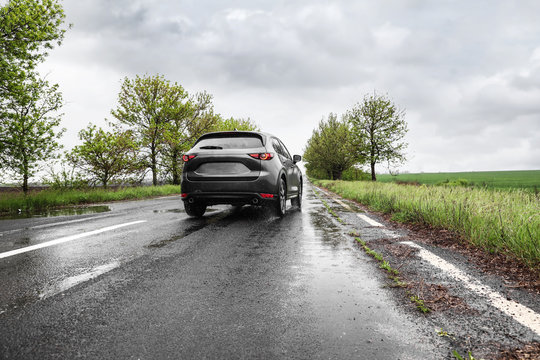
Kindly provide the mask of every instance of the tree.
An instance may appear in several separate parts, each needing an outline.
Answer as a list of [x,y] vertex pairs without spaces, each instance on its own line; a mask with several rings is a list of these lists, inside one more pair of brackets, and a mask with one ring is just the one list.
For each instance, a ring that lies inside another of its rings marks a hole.
[[182,154],[191,148],[195,141],[203,134],[213,130],[220,119],[213,111],[212,96],[203,91],[182,104],[175,107],[178,110],[167,119],[164,126],[164,142],[162,150],[163,160],[162,164],[166,172],[171,175],[171,180],[174,185],[180,184],[181,168],[182,170],[181,160]]
[[400,109],[385,96],[381,96],[374,94],[365,96],[362,102],[357,104],[347,113],[347,117],[351,125],[355,145],[359,154],[364,157],[370,165],[372,181],[376,181],[375,164],[385,161],[392,163],[400,163],[405,160],[405,156],[403,152],[408,144],[402,141],[408,130],[406,121],[404,119],[405,111]]
[[164,133],[167,124],[185,111],[184,99],[188,96],[183,87],[176,83],[172,84],[161,75],[137,77],[132,80],[125,78],[120,91],[118,100],[119,104],[117,109],[110,112],[121,124],[127,125],[140,143],[147,165],[151,169],[153,185],[157,185],[160,151],[163,145]]
[[28,181],[40,168],[40,162],[54,158],[61,147],[58,141],[65,129],[56,131],[61,119],[61,114],[56,114],[62,105],[62,96],[58,89],[58,85],[49,86],[47,82],[41,79],[34,78],[26,80],[22,85],[22,91],[14,94],[6,100],[4,108],[0,112],[1,126],[2,130],[0,134],[2,151],[0,155],[0,162],[18,178],[22,181],[22,188],[25,194],[28,190]]
[[[54,90],[44,88],[43,81],[37,79],[35,67],[47,57],[47,50],[52,49],[55,44],[60,44],[66,30],[61,28],[65,17],[63,10],[56,0],[9,0],[6,4],[0,7],[0,169],[13,170],[18,174],[23,173],[23,188],[27,189],[27,179],[34,171],[35,161],[46,159],[57,145],[54,141],[49,147],[47,142],[55,125],[36,113],[41,112],[55,101],[51,98],[39,102],[45,107],[40,110],[35,107],[30,109],[34,103],[38,108],[36,95],[40,93],[47,96],[55,97]],[[18,149],[20,143],[25,143],[28,139],[33,140],[33,146],[37,146],[38,154],[27,156],[26,151],[21,153]],[[34,114],[22,117],[20,111],[25,108]],[[19,132],[22,128],[26,129],[33,124],[37,127],[23,134]],[[30,133],[36,136],[43,135],[43,139],[29,139]],[[20,142],[15,138],[21,136]]]
[[0,99],[2,105],[9,95],[24,90],[23,82],[29,77],[33,77],[33,72],[38,63],[42,62],[47,55],[47,50],[52,49],[55,44],[59,45],[62,41],[66,30],[61,28],[65,18],[62,6],[55,0],[10,0],[0,8]]
[[240,130],[249,131],[259,129],[250,119],[233,119],[235,118],[224,119],[218,114],[214,113],[212,101],[212,96],[206,92],[202,92],[191,98],[184,105],[183,111],[179,111],[176,115],[171,117],[165,125],[163,154],[163,161],[162,165],[167,173],[171,176],[172,184],[176,185],[180,184],[182,165],[182,155],[191,148],[198,138],[205,133],[215,131],[227,131]]
[[320,122],[318,128],[314,130],[312,135],[308,142],[304,152],[303,159],[306,163],[306,168],[310,176],[320,176],[332,179],[341,179],[342,173],[358,161],[358,157],[355,154],[355,149],[352,142],[352,138],[349,126],[346,121],[339,121],[336,114],[330,113],[326,122],[323,118]]
[[84,176],[94,182],[100,182],[106,189],[111,182],[121,182],[129,179],[142,173],[144,168],[138,158],[138,145],[131,131],[116,128],[111,131],[107,131],[90,124],[79,132],[79,138],[83,141],[82,145],[75,146],[67,155],[67,159],[76,168],[82,172]]
[[232,117],[227,119],[220,119],[213,131],[232,131],[236,130],[241,131],[259,131],[259,127],[249,118],[245,119],[242,118],[236,119]]

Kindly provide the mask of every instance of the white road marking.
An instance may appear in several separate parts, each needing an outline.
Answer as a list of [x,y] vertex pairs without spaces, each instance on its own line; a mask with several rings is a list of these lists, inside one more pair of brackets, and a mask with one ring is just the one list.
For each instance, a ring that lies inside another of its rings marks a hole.
[[332,199],[334,200],[341,205],[346,209],[350,211],[353,211],[351,207],[347,204],[340,200],[336,198]]
[[146,219],[137,221],[115,225],[79,234],[69,236],[38,244],[18,249],[5,252],[0,254],[0,259],[20,254],[39,249],[55,245],[72,241],[110,231],[120,228],[141,223],[146,222]]
[[108,272],[120,266],[120,261],[114,261],[111,263],[99,266],[95,268],[88,272],[75,276],[69,277],[58,283],[49,286],[42,291],[39,296],[41,300],[55,295],[63,292],[79,284],[92,279],[98,276]]
[[383,225],[367,216],[363,214],[357,213],[357,216],[361,219],[368,223],[372,226],[379,227],[383,227]]
[[53,227],[59,225],[63,225],[73,223],[86,221],[103,218],[108,217],[117,216],[121,214],[117,213],[114,213],[116,214],[108,214],[89,217],[81,219],[69,220],[60,222],[56,222],[28,227],[24,228],[15,229],[2,232],[0,232],[0,236],[4,235],[5,234],[10,234],[26,230],[30,230],[44,228]]
[[514,319],[523,325],[527,327],[540,336],[540,315],[529,308],[512,300],[508,300],[500,294],[484,284],[468,275],[450,263],[430,252],[419,245],[409,241],[401,243],[419,249],[418,257],[419,256],[434,266],[444,271],[454,278],[464,283],[464,285],[477,294],[488,299],[493,306]]
[[[385,227],[380,223],[363,214],[357,213],[356,215],[361,219],[363,220],[372,226],[379,227]],[[336,198],[331,198],[345,208],[350,211],[354,211],[349,205],[340,200]],[[387,236],[396,238],[400,236],[388,230],[385,230],[385,233]]]

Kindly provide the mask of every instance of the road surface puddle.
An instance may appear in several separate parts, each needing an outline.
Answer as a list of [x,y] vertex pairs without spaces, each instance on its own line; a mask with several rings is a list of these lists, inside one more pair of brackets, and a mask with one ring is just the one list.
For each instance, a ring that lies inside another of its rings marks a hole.
[[111,210],[109,206],[89,206],[87,207],[74,207],[58,209],[52,209],[43,211],[29,212],[21,212],[17,214],[12,214],[8,215],[0,216],[0,220],[13,220],[27,218],[57,217],[58,216],[70,216],[90,214],[94,214],[98,213],[107,212]]

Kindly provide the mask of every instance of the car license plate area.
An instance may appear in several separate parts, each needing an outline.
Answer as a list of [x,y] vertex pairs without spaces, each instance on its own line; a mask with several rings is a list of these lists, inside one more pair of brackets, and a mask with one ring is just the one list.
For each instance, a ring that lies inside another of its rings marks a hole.
[[246,175],[250,173],[250,169],[242,163],[234,162],[209,162],[201,164],[195,171],[195,174],[199,175],[208,176],[221,176],[242,175]]

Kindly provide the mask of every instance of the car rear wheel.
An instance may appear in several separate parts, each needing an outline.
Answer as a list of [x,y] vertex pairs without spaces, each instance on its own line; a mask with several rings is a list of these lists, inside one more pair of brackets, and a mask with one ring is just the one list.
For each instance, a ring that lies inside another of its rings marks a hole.
[[285,216],[286,208],[286,184],[284,180],[280,179],[278,191],[278,197],[275,205],[276,207],[276,214],[281,217]]
[[204,214],[206,210],[207,206],[206,204],[194,203],[185,202],[184,205],[186,213],[190,216],[195,217],[202,217]]
[[303,192],[302,186],[304,185],[300,184],[298,192],[298,196],[292,199],[291,202],[293,206],[299,208],[297,209],[301,209],[302,203],[302,190]]

